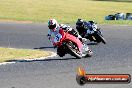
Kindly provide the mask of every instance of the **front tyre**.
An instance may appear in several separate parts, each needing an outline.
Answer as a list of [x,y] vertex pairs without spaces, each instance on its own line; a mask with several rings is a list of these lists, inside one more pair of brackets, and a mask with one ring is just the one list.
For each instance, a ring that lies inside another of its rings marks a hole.
[[102,37],[104,36],[99,35],[100,39],[101,39],[102,43],[106,44],[106,42],[105,38]]
[[99,39],[99,40],[103,42],[102,43],[106,44],[106,40],[105,39],[102,35],[100,31],[99,30],[97,34]]
[[83,58],[82,57],[82,55],[78,48],[76,44],[72,42],[68,42],[66,45],[69,52],[69,54],[73,55],[74,56],[79,59]]

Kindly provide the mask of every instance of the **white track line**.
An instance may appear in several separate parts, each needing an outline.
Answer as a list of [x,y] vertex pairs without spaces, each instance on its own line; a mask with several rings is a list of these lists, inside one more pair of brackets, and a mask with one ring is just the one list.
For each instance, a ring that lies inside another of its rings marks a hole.
[[13,64],[17,62],[2,62],[4,63],[0,63],[0,65],[2,65]]

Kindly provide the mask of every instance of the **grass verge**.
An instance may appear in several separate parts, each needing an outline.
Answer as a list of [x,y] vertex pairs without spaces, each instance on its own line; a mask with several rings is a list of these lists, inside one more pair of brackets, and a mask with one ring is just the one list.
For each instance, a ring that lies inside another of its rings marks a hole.
[[[57,19],[59,22],[68,23],[75,23],[78,18],[81,18],[87,20],[95,20],[97,23],[102,24],[127,24],[132,25],[132,21],[105,21],[104,18],[105,16],[110,14],[114,14],[118,12],[125,12],[123,13],[131,12],[132,10],[132,2],[126,2],[131,0],[124,1],[126,0],[0,0],[0,19],[11,20],[24,21],[43,22],[47,22],[48,19],[53,18]],[[114,2],[117,1],[119,2]]]
[[4,48],[0,47],[0,62],[5,62],[11,60],[19,60],[32,59],[36,58],[45,57],[51,55],[51,52],[49,51],[44,51],[36,50],[24,49],[20,49],[8,48]]

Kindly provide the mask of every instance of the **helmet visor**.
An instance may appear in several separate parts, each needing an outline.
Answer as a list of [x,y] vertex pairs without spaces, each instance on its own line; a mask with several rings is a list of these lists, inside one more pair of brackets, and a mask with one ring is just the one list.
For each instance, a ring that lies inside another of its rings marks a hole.
[[50,28],[48,29],[54,29],[56,26],[56,24],[52,25],[47,26]]

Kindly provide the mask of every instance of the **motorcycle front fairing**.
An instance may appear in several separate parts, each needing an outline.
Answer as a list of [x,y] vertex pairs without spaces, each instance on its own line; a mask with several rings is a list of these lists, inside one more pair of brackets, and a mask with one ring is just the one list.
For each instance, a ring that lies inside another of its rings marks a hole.
[[79,40],[79,38],[72,35],[68,33],[66,33],[65,40],[66,41],[71,41],[75,43],[75,45],[76,43],[79,49],[79,51],[81,51],[83,46],[82,42]]
[[[70,41],[75,42],[73,43],[77,44],[78,47],[80,51],[81,51],[81,50],[83,46],[82,42],[79,40],[80,39],[72,35],[67,32],[65,32],[62,30],[61,29],[61,33],[57,33],[57,34],[52,36],[51,39],[52,42],[54,46],[59,46],[57,47],[61,46],[64,41],[66,42],[67,40],[67,42]],[[62,36],[62,34],[63,34],[63,35]]]

